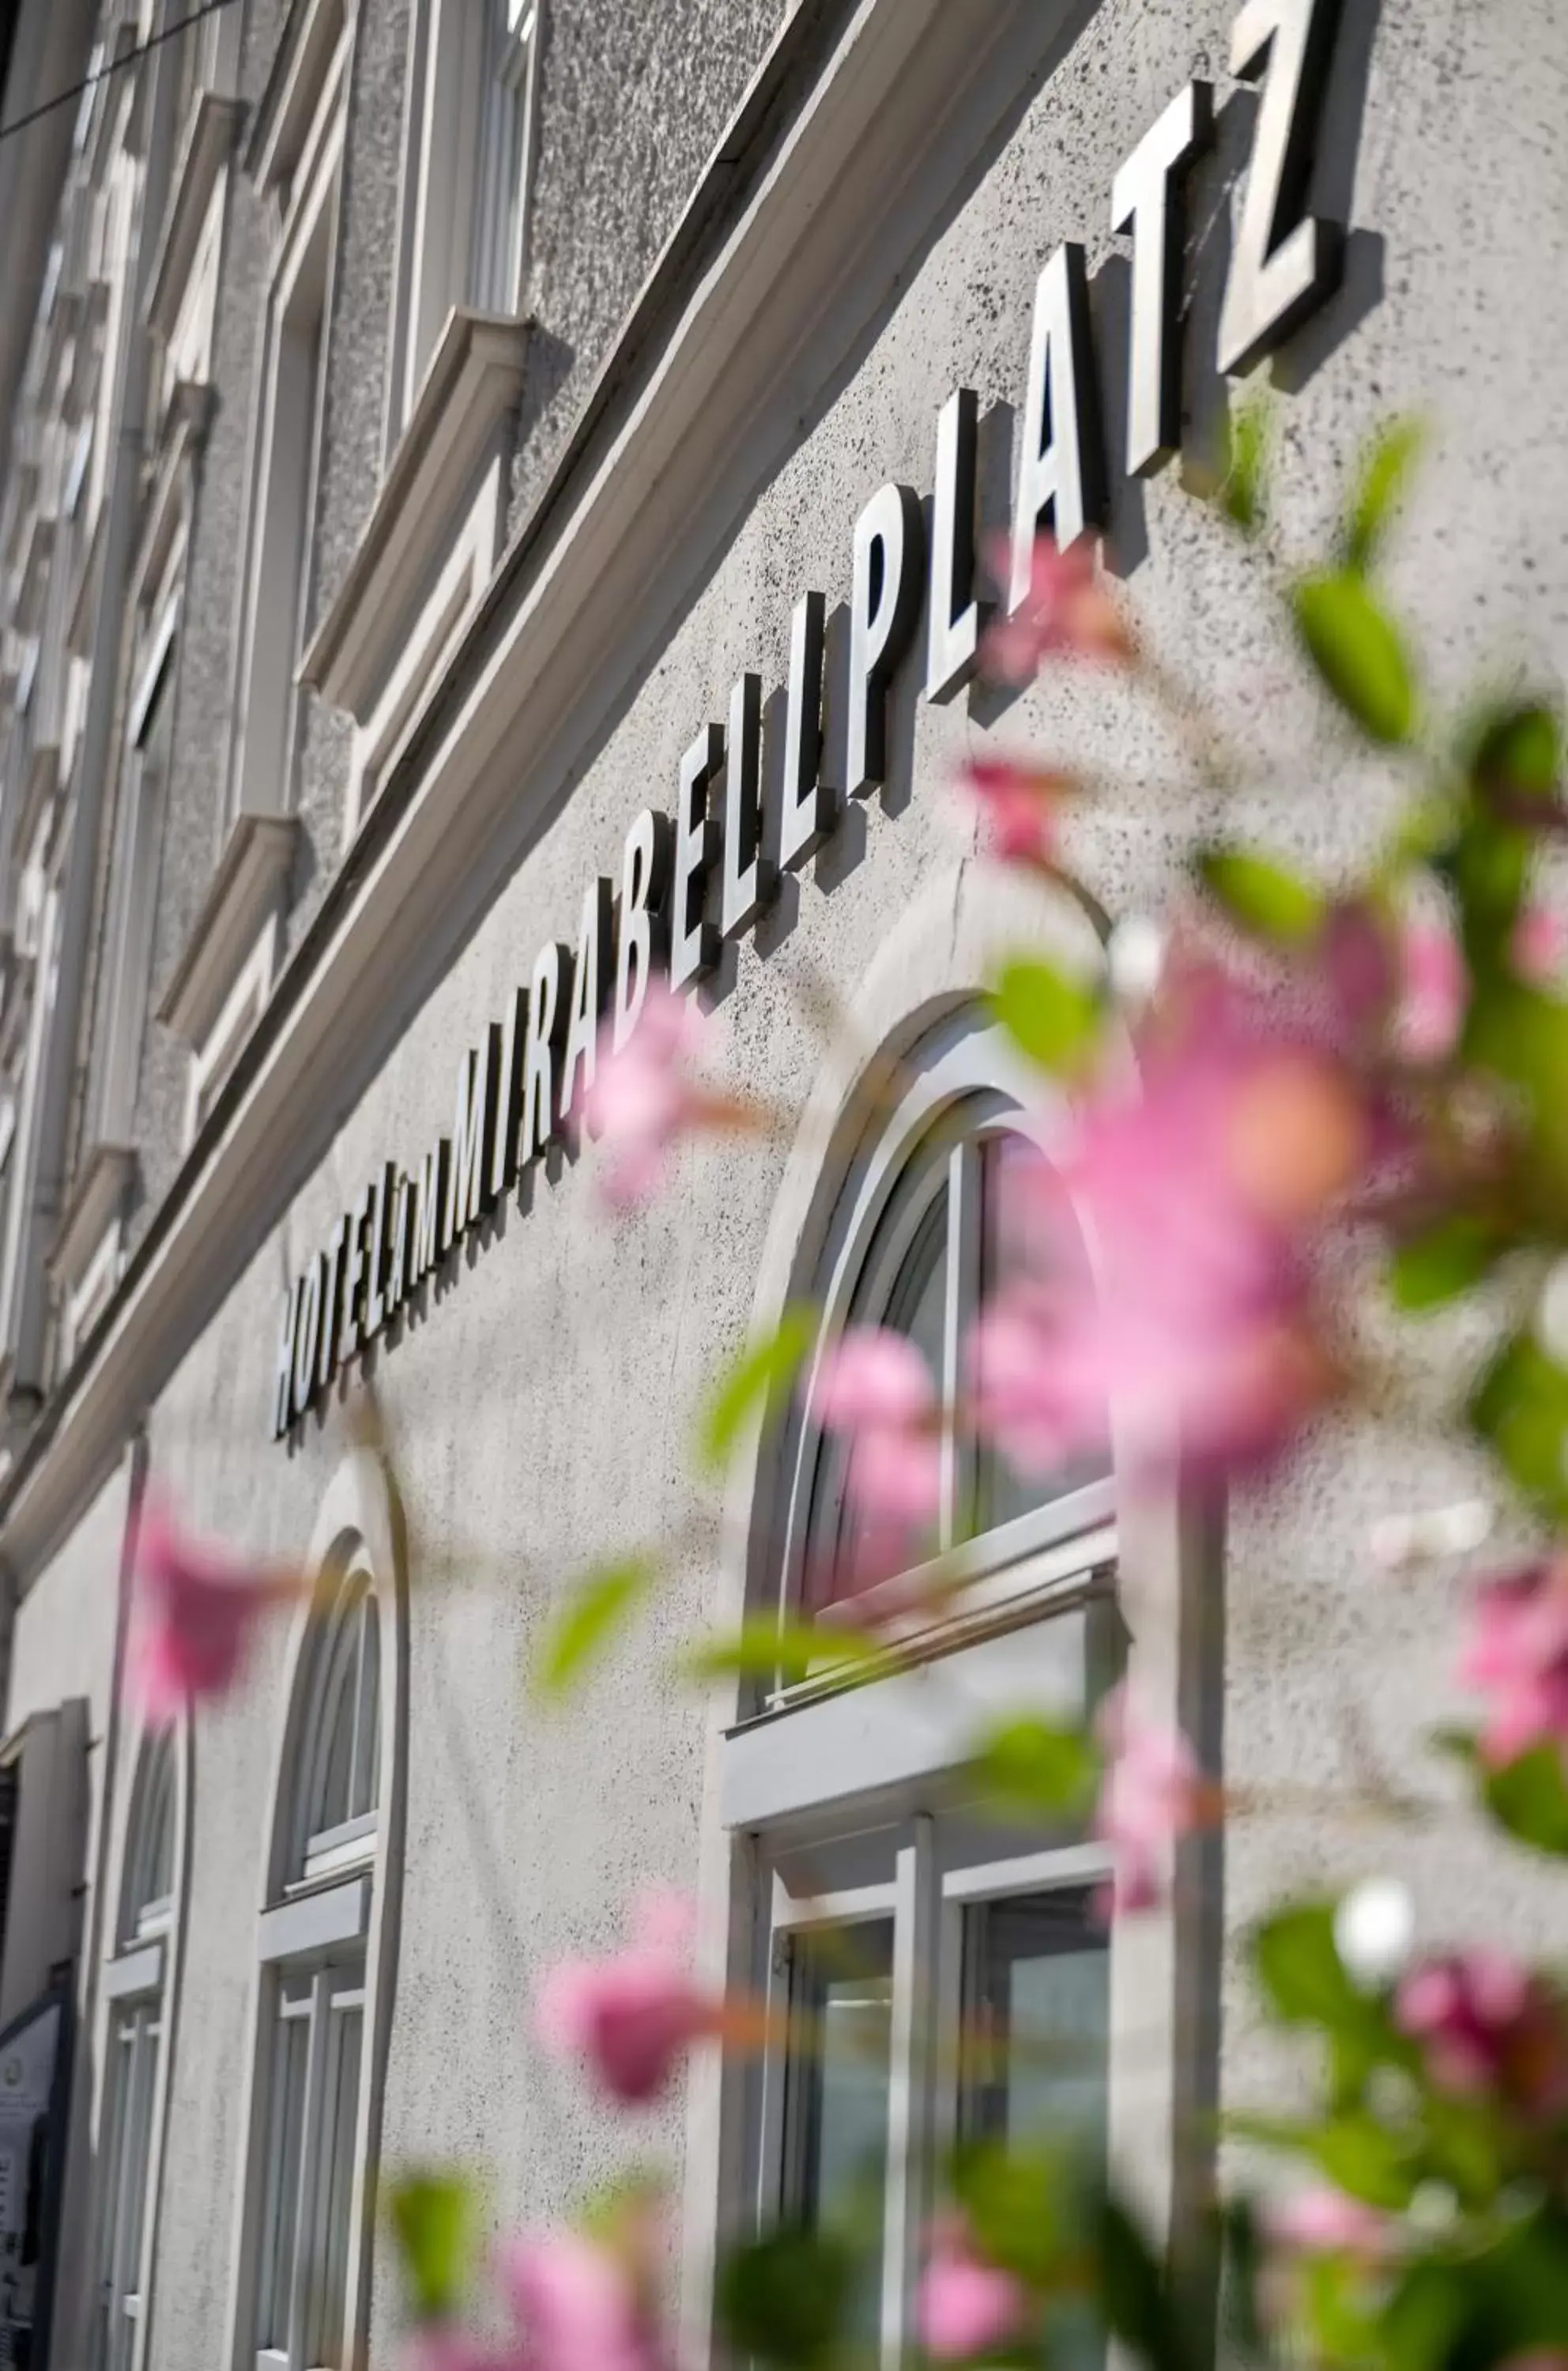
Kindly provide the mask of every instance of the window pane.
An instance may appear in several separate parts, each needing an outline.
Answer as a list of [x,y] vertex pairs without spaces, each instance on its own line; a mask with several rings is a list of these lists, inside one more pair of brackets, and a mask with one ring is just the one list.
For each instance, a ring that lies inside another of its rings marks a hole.
[[360,1817],[376,1809],[378,1794],[380,1683],[378,1615],[375,1600],[367,1590],[362,1610],[363,1629],[353,1775],[349,1817]]
[[[1081,1238],[1064,1193],[1049,1220],[1042,1218],[1038,1197],[1049,1174],[1032,1150],[1026,1151],[1013,1139],[999,1136],[986,1145],[983,1161],[980,1291],[984,1307],[1016,1270],[1016,1187],[1009,1186],[1009,1174],[1020,1159],[1031,1162],[1031,1219],[1027,1221],[1030,1277],[1040,1277],[1048,1238],[1057,1251],[1058,1273],[1080,1283],[1086,1266]],[[1022,1472],[993,1450],[983,1449],[977,1463],[978,1529],[990,1530],[1110,1475],[1109,1450],[1098,1450],[1068,1458],[1044,1471]]]
[[874,2338],[879,2322],[883,2205],[885,2187],[892,2009],[893,1927],[889,1921],[819,1932],[799,1941],[792,2000],[800,2039],[786,2082],[786,2165],[791,2177],[788,2203],[810,2227],[851,2228],[867,2260],[865,2284],[856,2301],[851,2335]]
[[324,2201],[319,2252],[313,2251],[311,2286],[313,2331],[309,2344],[309,2361],[312,2366],[337,2365],[341,2359],[361,2056],[362,2012],[358,2008],[331,2011],[335,2045],[322,2140],[323,2159],[317,2183]]
[[[907,1336],[920,1350],[939,1391],[945,1390],[944,1352],[948,1264],[949,1199],[945,1184],[932,1190],[930,1167],[923,1164],[912,1173],[890,1202],[867,1260],[865,1274],[850,1307],[853,1324],[879,1324]],[[847,1500],[843,1491],[849,1448],[843,1440],[829,1436],[818,1447],[808,1538],[807,1602],[819,1602],[882,1578],[909,1560],[909,1536],[901,1530],[895,1537]]]
[[262,2236],[258,2345],[286,2351],[296,2234],[300,2168],[310,2020],[307,2014],[282,2018],[278,2026],[272,2065],[271,2120]]
[[1108,1952],[1105,1930],[1093,1922],[1090,1896],[1077,1892],[1052,1892],[984,1906],[969,1914],[969,2026],[983,2041],[983,2063],[968,2105],[971,2126],[1020,2145],[1052,2139],[1078,2143],[1095,2168],[1104,2166],[1109,2044]]

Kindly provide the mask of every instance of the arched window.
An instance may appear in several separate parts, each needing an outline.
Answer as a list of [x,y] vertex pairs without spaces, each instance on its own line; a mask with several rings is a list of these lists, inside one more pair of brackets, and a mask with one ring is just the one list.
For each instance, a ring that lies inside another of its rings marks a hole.
[[136,2371],[146,2356],[154,2226],[173,1982],[179,1856],[179,1733],[172,1729],[146,1739],[138,1755],[122,1860],[115,1945],[103,1973],[106,2011],[105,2115],[100,2161],[105,2172],[100,2212],[100,2286],[95,2356],[100,2371]]
[[[1081,1824],[1044,1817],[990,1825],[965,1767],[986,1718],[1081,1715],[1121,1663],[1116,1497],[1108,1453],[1025,1475],[979,1450],[962,1418],[966,1335],[1009,1258],[1009,1162],[1043,1156],[1068,1115],[1042,1108],[1042,1089],[974,1003],[948,1016],[900,1059],[892,1103],[883,1081],[858,1133],[840,1124],[840,1158],[818,1187],[787,1294],[819,1307],[823,1347],[849,1324],[876,1324],[905,1335],[923,1353],[946,1415],[941,1512],[906,1570],[873,1577],[862,1604],[896,1601],[918,1660],[883,1679],[847,1681],[830,1668],[761,1692],[724,1740],[724,1814],[761,1877],[755,1960],[734,1972],[769,1995],[773,2035],[746,2117],[755,2156],[740,2186],[766,2213],[880,2232],[881,2252],[859,2304],[860,2335],[888,2362],[912,2345],[911,2301],[944,2151],[956,2134],[1072,2143],[1101,2158],[1112,2124],[1113,1949],[1094,1902],[1109,1863]],[[805,1385],[759,1471],[751,1553],[752,1594],[790,1618],[864,1583],[865,1524],[847,1493],[845,1448],[809,1421],[811,1359]],[[1069,1226],[1050,1230],[1058,1257],[1089,1258]],[[942,1588],[921,1605],[919,1573],[940,1557]],[[991,2038],[983,2054],[959,2046],[978,2027]]]
[[397,1823],[396,1752],[400,1622],[391,1522],[378,1467],[367,1453],[349,1460],[329,1495],[314,1555],[321,1578],[297,1635],[272,1824],[268,1906],[260,1918],[259,2023],[235,2359],[275,2371],[319,2371],[353,2361],[363,2345],[379,2101],[375,2094],[377,2007],[390,1993],[381,1979],[395,1941],[386,1904]]
[[[1113,1506],[1108,1455],[1087,1455],[1045,1475],[1025,1475],[975,1441],[956,1418],[964,1387],[964,1347],[978,1310],[1004,1281],[1009,1254],[1009,1174],[1024,1158],[1032,1158],[1032,1196],[1040,1196],[1043,1176],[1024,1100],[1039,1082],[1025,1077],[1000,1034],[972,1012],[947,1024],[906,1057],[903,1094],[851,1163],[832,1213],[824,1258],[802,1286],[822,1307],[824,1345],[847,1325],[878,1324],[909,1337],[928,1363],[946,1417],[941,1510],[925,1552],[952,1557],[978,1584],[1104,1521]],[[777,1581],[786,1603],[811,1609],[864,1581],[874,1545],[864,1517],[845,1495],[847,1451],[842,1440],[821,1432],[797,1412],[785,1456],[786,1507]]]

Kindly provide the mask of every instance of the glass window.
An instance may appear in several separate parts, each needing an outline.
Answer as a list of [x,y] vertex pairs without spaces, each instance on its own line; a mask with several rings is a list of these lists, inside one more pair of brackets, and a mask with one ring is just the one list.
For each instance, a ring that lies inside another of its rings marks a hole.
[[311,1777],[306,1793],[303,1850],[307,1867],[319,1853],[343,1841],[342,1830],[372,1821],[376,1806],[379,1752],[379,1642],[375,1600],[360,1575],[345,1587],[321,1649],[321,1678],[310,1743]]
[[1104,2167],[1109,2029],[1108,1953],[1106,1929],[1093,1918],[1090,1898],[1079,1891],[1058,1891],[982,1904],[966,1915],[966,2024],[975,2041],[975,2077],[965,2105],[968,2128],[1023,2148],[1037,2141],[1068,2142],[1081,2147],[1096,2169]]
[[870,2338],[877,2328],[887,2156],[893,2004],[893,1925],[887,1921],[821,1928],[794,1937],[790,2018],[800,2044],[791,2051],[786,2106],[785,2204],[808,2226],[857,2232],[866,2251],[867,2273],[858,2302],[855,2336]]
[[299,2371],[336,2365],[341,2359],[359,2099],[363,1961],[353,1955],[344,1963],[282,1979],[279,1987],[263,2209],[257,2334],[259,2365],[292,2365]]
[[469,297],[478,309],[510,315],[521,310],[525,252],[534,60],[537,28],[536,0],[486,0],[478,167],[476,182]]
[[[824,1295],[825,1333],[848,1325],[877,1324],[905,1336],[922,1352],[943,1412],[945,1448],[940,1510],[924,1540],[891,1534],[858,1508],[846,1491],[849,1452],[846,1440],[800,1425],[785,1585],[798,1602],[816,1606],[891,1577],[898,1569],[960,1548],[978,1573],[1104,1519],[1111,1512],[1109,1453],[1082,1456],[1047,1473],[1023,1472],[975,1442],[963,1417],[967,1344],[974,1318],[1010,1278],[1018,1163],[1030,1159],[1032,1197],[1043,1191],[1039,1150],[1021,1135],[1010,1096],[984,1083],[989,1033],[972,1030],[947,1057],[964,1091],[945,1096],[917,1075],[908,1110],[895,1115],[884,1139],[864,1156],[846,1193],[841,1250]],[[1038,1227],[1031,1230],[1031,1276],[1038,1278]],[[1069,1219],[1061,1240],[1083,1249]]]

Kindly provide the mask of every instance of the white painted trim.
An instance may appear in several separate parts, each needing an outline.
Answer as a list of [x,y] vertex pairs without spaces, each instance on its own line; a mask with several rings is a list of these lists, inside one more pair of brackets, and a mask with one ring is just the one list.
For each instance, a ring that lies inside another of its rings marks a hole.
[[224,1004],[206,1035],[194,1048],[188,1077],[184,1142],[187,1147],[193,1141],[209,1105],[265,1008],[275,969],[280,923],[276,910],[266,917],[248,956],[236,976]]
[[162,241],[151,273],[146,318],[155,334],[167,342],[172,336],[192,266],[196,260],[214,194],[219,191],[243,111],[239,101],[207,89],[200,93],[188,125],[176,170]]
[[362,1939],[367,1931],[371,1890],[370,1879],[362,1876],[268,1909],[260,1914],[256,1955],[264,1965],[303,1959],[337,1944]]
[[236,994],[236,985],[257,966],[259,938],[280,908],[300,831],[297,817],[265,813],[240,814],[232,826],[216,873],[157,1011],[157,1019],[189,1045],[204,1047],[221,1027]]
[[[363,2030],[342,2351],[344,2364],[363,2363],[367,2340],[380,2131],[401,1899],[408,1725],[408,1602],[401,1513],[385,1466],[371,1449],[357,1449],[336,1467],[317,1515],[306,1562],[320,1577],[314,1595],[297,1606],[290,1631],[272,1797],[266,1807],[262,1841],[263,1913],[285,1898],[294,1832],[294,1789],[304,1764],[300,1730],[308,1711],[311,1645],[322,1609],[329,1604],[345,1560],[365,1573],[377,1602],[381,1647],[377,1858],[374,1878],[360,1880],[371,1892],[364,1955]],[[258,1960],[250,2003],[250,2046],[242,2066],[240,2128],[245,2135],[235,2197],[223,2362],[232,2371],[247,2371],[257,2356],[253,2342],[259,2213],[265,2169],[267,2090],[276,1971]]]
[[162,1981],[164,1967],[164,1950],[161,1942],[152,1942],[122,1953],[106,1962],[101,1984],[102,1995],[107,2002],[119,2002],[134,1995],[147,1995],[156,1991]]

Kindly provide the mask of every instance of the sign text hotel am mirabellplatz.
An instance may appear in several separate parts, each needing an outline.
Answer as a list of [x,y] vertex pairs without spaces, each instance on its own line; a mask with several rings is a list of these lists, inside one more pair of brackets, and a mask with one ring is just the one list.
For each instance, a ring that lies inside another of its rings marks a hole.
[[[798,868],[833,833],[847,798],[866,796],[884,780],[885,705],[892,676],[912,642],[928,589],[925,698],[947,701],[972,675],[983,619],[975,595],[977,396],[957,388],[938,418],[929,552],[917,493],[888,483],[867,504],[855,526],[842,780],[830,781],[822,746],[825,596],[807,590],[792,612],[781,773],[766,796],[761,783],[761,678],[747,672],[733,688],[726,728],[706,723],[680,762],[674,817],[644,809],[624,840],[618,891],[603,876],[585,890],[575,947],[546,944],[504,1015],[460,1063],[454,1128],[408,1173],[388,1162],[284,1299],[273,1400],[273,1436],[282,1440],[552,1143],[565,1137],[594,1070],[602,1023],[625,1040],[657,967],[685,989],[715,966],[721,943],[750,928],[776,893],[781,871]],[[1342,272],[1343,230],[1307,211],[1342,0],[1247,0],[1232,29],[1231,71],[1263,85],[1217,334],[1220,370],[1246,369],[1335,290]],[[1034,537],[1047,527],[1064,549],[1105,523],[1106,482],[1083,246],[1067,242],[1049,257],[1037,283],[1011,537],[1011,605],[1026,594]],[[1176,448],[1181,424],[1181,199],[1185,168],[1211,134],[1212,85],[1193,80],[1166,109],[1115,176],[1111,226],[1133,238],[1125,469],[1147,474]]]

